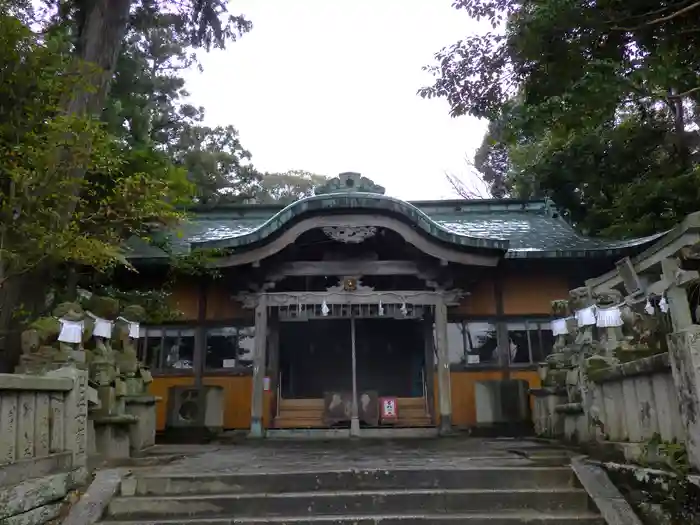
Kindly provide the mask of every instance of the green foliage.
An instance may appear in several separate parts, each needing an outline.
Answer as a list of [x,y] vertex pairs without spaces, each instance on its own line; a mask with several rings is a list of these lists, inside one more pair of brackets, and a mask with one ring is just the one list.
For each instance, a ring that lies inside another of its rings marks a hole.
[[419,91],[423,97],[446,97],[453,116],[468,115],[491,119],[490,129],[475,157],[475,164],[496,197],[508,195],[524,198],[550,196],[573,222],[587,233],[615,236],[644,235],[670,227],[688,213],[696,210],[700,194],[700,136],[697,130],[700,119],[700,33],[697,28],[700,3],[687,1],[591,2],[584,0],[457,0],[452,4],[477,18],[488,18],[499,30],[471,36],[437,53],[436,64],[427,68],[435,77],[434,84]]
[[165,322],[175,321],[181,318],[182,313],[173,309],[170,305],[169,298],[171,293],[167,288],[163,289],[142,291],[140,290],[124,290],[111,286],[103,286],[94,291],[100,295],[118,300],[121,305],[137,305],[142,307],[146,313],[146,318],[141,321],[147,324],[161,324]]
[[263,204],[275,203],[290,204],[300,199],[314,195],[315,188],[326,183],[328,179],[326,176],[314,174],[303,170],[291,170],[283,173],[266,173],[262,175],[254,190],[254,199],[256,203]]
[[643,454],[647,461],[653,456],[660,457],[671,472],[661,480],[656,480],[655,487],[647,492],[646,497],[652,503],[659,504],[672,525],[683,525],[700,523],[700,488],[689,480],[688,476],[691,470],[687,450],[684,444],[674,440],[670,442],[664,441],[659,434],[655,434],[645,445]]
[[196,52],[192,49],[192,40],[182,13],[156,10],[144,3],[134,9],[122,50],[118,58],[116,71],[103,117],[112,132],[118,135],[128,144],[138,147],[152,147],[165,153],[172,162],[186,171],[189,180],[194,184],[198,198],[204,201],[219,197],[221,192],[245,197],[249,195],[251,185],[259,176],[250,163],[251,155],[242,145],[237,131],[232,125],[213,127],[203,125],[204,109],[185,102],[189,94],[185,87],[184,71],[199,66]]

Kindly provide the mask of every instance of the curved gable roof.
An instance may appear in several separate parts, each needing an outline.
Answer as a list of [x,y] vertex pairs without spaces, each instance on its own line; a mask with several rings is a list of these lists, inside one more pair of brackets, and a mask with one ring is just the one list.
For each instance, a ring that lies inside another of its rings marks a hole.
[[[201,207],[193,210],[191,219],[179,227],[177,234],[169,236],[176,252],[185,253],[194,248],[210,248],[231,249],[235,252],[245,251],[250,247],[266,243],[292,225],[310,216],[341,213],[384,214],[398,219],[416,229],[424,236],[461,250],[491,251],[505,253],[505,258],[575,258],[620,256],[641,251],[664,234],[620,241],[586,237],[577,232],[565,221],[551,204],[545,200],[529,201],[509,199],[497,200],[453,200],[408,202],[383,195],[384,189],[356,173],[344,173],[316,191],[317,195],[297,201],[286,207],[279,205],[223,205],[213,208]],[[133,239],[128,245],[131,259],[160,259],[166,256],[162,250]]]

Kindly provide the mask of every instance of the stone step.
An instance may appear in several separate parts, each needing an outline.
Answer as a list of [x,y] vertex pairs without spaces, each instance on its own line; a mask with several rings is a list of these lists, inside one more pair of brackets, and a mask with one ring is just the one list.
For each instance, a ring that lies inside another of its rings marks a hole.
[[461,523],[475,525],[606,525],[600,516],[585,512],[549,514],[533,512],[515,512],[513,513],[464,514],[375,515],[371,516],[361,515],[339,516],[313,516],[257,518],[227,517],[196,519],[184,518],[176,519],[125,521],[107,522],[111,525],[262,525],[270,524],[285,525],[451,525]]
[[558,511],[587,511],[589,503],[587,493],[580,489],[566,488],[541,490],[535,489],[483,490],[402,490],[342,491],[271,494],[229,494],[119,497],[112,500],[108,508],[107,515],[112,518],[145,520],[151,518],[176,517],[205,518],[231,515],[239,517],[346,515],[404,514],[421,513],[428,509],[437,513],[480,513],[524,510],[551,513]]
[[483,467],[467,469],[410,469],[303,472],[267,474],[214,473],[137,476],[124,481],[122,485],[122,495],[184,495],[230,493],[271,493],[327,491],[341,490],[406,489],[542,489],[572,486],[573,473],[569,467],[552,468],[524,467]]

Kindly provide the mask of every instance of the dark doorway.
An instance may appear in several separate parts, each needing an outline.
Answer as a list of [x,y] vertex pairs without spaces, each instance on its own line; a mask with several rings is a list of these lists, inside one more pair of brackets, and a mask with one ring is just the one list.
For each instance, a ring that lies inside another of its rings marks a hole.
[[357,381],[359,391],[376,391],[379,396],[420,397],[424,396],[423,381],[423,374],[425,358],[422,321],[413,319],[357,319],[356,326]]
[[[351,323],[350,319],[325,319],[300,322],[286,322],[280,324],[280,345],[281,397],[285,399],[322,398],[327,391],[352,391]],[[355,337],[357,368],[357,391],[376,391],[379,396],[414,397],[424,397],[424,379],[425,357],[422,321],[413,319],[355,319]]]
[[322,398],[325,391],[352,391],[351,326],[349,319],[325,319],[300,322],[284,322],[280,324],[280,349],[281,397],[288,399]]

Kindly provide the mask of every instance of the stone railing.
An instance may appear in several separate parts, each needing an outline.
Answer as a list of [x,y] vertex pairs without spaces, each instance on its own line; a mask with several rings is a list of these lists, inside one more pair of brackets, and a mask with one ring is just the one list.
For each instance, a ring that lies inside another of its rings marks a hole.
[[664,459],[654,455],[654,444],[659,452],[685,446],[690,467],[700,471],[700,306],[689,301],[700,282],[700,213],[692,216],[679,228],[634,260],[619,261],[617,270],[588,281],[585,286],[571,291],[569,300],[553,301],[553,329],[556,337],[555,350],[539,368],[543,387],[532,391],[534,399],[534,421],[537,434],[544,437],[598,445],[612,445],[630,459]]
[[0,523],[43,523],[58,516],[63,499],[69,491],[83,483],[87,478],[88,402],[89,392],[87,373],[74,367],[66,367],[38,376],[11,374],[0,374]]
[[543,437],[562,439],[572,442],[592,442],[614,445],[629,459],[650,459],[649,443],[658,440],[666,442],[686,442],[686,435],[668,353],[662,353],[653,356],[594,370],[588,372],[587,380],[589,403],[569,402],[567,389],[545,388],[532,391],[535,397],[534,418],[536,432]]
[[597,432],[605,441],[635,443],[645,443],[658,436],[664,441],[686,441],[675,385],[673,379],[668,352],[598,370],[589,374]]

